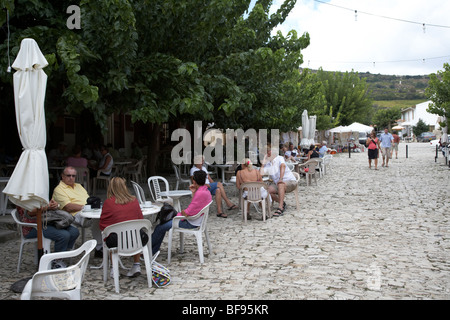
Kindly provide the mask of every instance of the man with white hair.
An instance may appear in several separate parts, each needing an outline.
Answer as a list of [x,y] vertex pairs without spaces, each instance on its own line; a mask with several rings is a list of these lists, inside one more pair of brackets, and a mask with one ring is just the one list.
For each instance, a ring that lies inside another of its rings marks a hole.
[[322,141],[322,145],[320,149],[319,150],[319,157],[322,158],[323,158],[326,153],[330,151],[329,150],[327,147],[327,141]]
[[262,162],[260,171],[261,175],[268,174],[274,183],[269,186],[268,190],[273,200],[279,203],[279,207],[275,211],[273,215],[275,217],[282,216],[286,208],[286,204],[284,200],[285,194],[293,191],[297,186],[297,181],[291,170],[287,167],[283,156],[277,155],[272,149],[271,145],[267,144],[266,154]]

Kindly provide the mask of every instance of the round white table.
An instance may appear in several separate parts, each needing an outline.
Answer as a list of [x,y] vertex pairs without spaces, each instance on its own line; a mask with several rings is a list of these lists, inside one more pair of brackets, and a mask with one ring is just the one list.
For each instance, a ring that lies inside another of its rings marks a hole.
[[160,192],[160,195],[165,197],[169,197],[173,199],[174,201],[174,208],[178,211],[176,212],[181,212],[181,207],[179,199],[180,198],[184,196],[192,196],[192,192],[189,190],[170,190],[172,191],[168,191]]
[[[102,210],[100,207],[100,209],[96,209],[84,210],[84,209],[77,214],[80,214],[83,218],[88,219],[100,219],[100,218]],[[162,206],[163,205],[153,204],[149,206],[145,206],[141,205],[141,209],[144,217],[148,217],[159,212]],[[82,227],[82,238],[83,244],[85,241],[85,234],[84,227]],[[91,268],[95,269],[99,269],[103,267],[103,261],[100,266],[94,267],[96,266],[91,266]],[[124,267],[123,266],[120,260],[119,260],[122,268]]]
[[225,169],[230,168],[234,165],[230,164],[210,164],[211,167],[216,167],[221,169],[222,183],[224,185],[226,184],[225,175]]

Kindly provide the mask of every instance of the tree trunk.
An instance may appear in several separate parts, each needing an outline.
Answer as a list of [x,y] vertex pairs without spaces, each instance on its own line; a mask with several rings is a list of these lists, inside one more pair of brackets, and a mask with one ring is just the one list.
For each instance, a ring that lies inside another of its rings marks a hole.
[[149,143],[147,153],[147,171],[150,177],[156,175],[157,169],[156,167],[159,154],[160,145],[159,147],[160,125],[156,123],[149,123],[148,131],[149,135],[149,140],[148,138]]

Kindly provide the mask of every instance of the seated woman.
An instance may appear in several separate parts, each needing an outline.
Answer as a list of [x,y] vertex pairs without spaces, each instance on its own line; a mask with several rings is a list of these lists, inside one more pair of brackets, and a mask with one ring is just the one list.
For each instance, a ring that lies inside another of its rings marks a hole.
[[[203,208],[211,202],[212,198],[211,194],[207,187],[206,182],[207,175],[203,170],[194,171],[193,178],[193,184],[189,186],[189,188],[193,194],[192,200],[188,207],[177,214],[179,216],[193,216],[200,212]],[[152,250],[153,254],[159,251],[166,232],[172,228],[172,220],[165,223],[157,225],[152,234]],[[201,225],[204,216],[202,216],[193,220],[181,220],[179,224],[179,228],[194,229]]]
[[[120,177],[113,177],[110,182],[107,191],[107,198],[103,205],[99,225],[101,232],[108,226],[121,222],[131,220],[142,219],[144,218],[137,198],[130,194],[126,185],[126,180]],[[134,261],[133,267],[127,274],[128,277],[134,277],[140,275],[141,271],[140,266],[140,254],[133,255]],[[104,241],[109,248],[117,246],[117,235],[113,232]],[[141,231],[141,236],[143,245],[147,244],[148,240],[147,234]],[[112,267],[111,269],[111,274],[113,274]]]
[[85,158],[81,156],[81,147],[78,145],[77,145],[73,147],[72,152],[72,156],[68,157],[66,161],[67,165],[67,166],[76,167],[87,167],[88,163],[88,160]]
[[307,156],[307,160],[309,160],[313,158],[319,158],[320,156],[319,152],[316,149],[314,145],[311,145],[308,152]]
[[[53,240],[55,242],[54,251],[57,252],[72,250],[76,241],[79,236],[79,230],[75,227],[71,225],[63,229],[57,229],[54,225],[47,224],[42,230],[44,238]],[[25,211],[22,207],[17,207],[20,219],[24,222],[36,223],[37,208],[31,211]],[[23,227],[22,231],[25,238],[30,239],[37,237],[37,229],[32,227]],[[52,199],[51,199],[48,206],[43,208],[44,211],[49,210],[58,210],[58,203]],[[56,260],[52,262],[52,268],[63,268],[67,266],[61,260]]]
[[[249,182],[263,182],[262,177],[259,170],[254,170],[251,160],[247,158],[242,165],[242,170],[238,171],[236,177],[236,187],[240,190],[241,184]],[[268,194],[267,190],[261,187],[261,195],[264,200]],[[247,194],[246,190],[242,193],[243,198],[246,198]],[[251,221],[251,217],[249,214],[247,209],[247,219]],[[248,208],[249,210],[250,203],[248,203]]]
[[106,146],[103,145],[100,147],[100,151],[102,155],[102,159],[100,161],[98,165],[91,169],[90,175],[93,177],[97,176],[97,172],[99,171],[101,176],[110,176],[112,172],[112,169],[114,162],[112,155],[108,152],[108,150]]

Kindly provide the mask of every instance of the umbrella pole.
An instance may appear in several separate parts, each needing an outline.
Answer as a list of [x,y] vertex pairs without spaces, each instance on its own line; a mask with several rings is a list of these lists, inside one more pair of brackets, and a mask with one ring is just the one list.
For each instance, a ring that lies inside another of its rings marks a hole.
[[42,236],[43,238],[42,231],[42,207],[37,210],[37,216],[36,214],[37,222],[37,237],[38,257],[38,265],[40,261],[40,259],[43,255],[43,241]]

